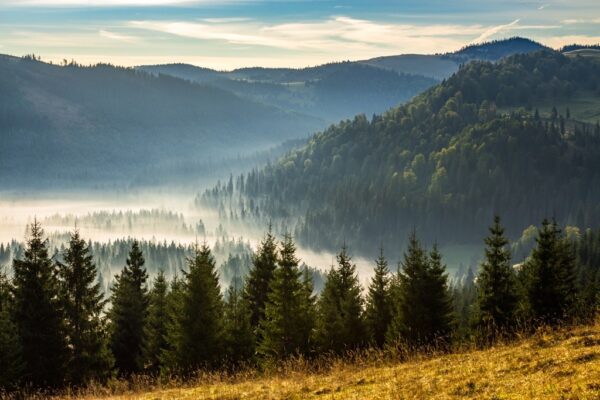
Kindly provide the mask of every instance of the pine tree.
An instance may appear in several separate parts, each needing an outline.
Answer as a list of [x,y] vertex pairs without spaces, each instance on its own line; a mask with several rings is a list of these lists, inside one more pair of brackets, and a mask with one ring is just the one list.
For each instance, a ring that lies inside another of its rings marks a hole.
[[144,347],[146,352],[145,359],[147,370],[154,374],[160,372],[162,352],[168,348],[167,337],[167,327],[169,319],[168,298],[169,293],[168,288],[168,284],[162,269],[155,278],[149,296],[148,318],[146,325],[146,344]]
[[175,316],[175,324],[170,333],[173,348],[169,367],[171,371],[184,374],[190,374],[200,369],[214,367],[222,354],[224,337],[223,332],[224,325],[223,316],[224,306],[214,259],[208,246],[204,244],[200,248],[196,247],[194,257],[188,260],[189,272],[185,273],[185,278],[181,295],[180,314]]
[[306,264],[302,270],[302,292],[300,297],[301,303],[301,310],[300,315],[302,319],[301,326],[301,333],[302,337],[301,342],[305,346],[300,350],[304,354],[308,354],[314,350],[313,343],[315,339],[315,332],[317,315],[316,314],[316,305],[317,299],[314,293],[314,286],[312,274]]
[[510,251],[507,247],[508,241],[504,235],[504,229],[500,223],[500,218],[496,216],[493,224],[490,228],[490,235],[485,240],[486,247],[485,252],[485,259],[481,266],[477,281],[478,293],[478,324],[488,338],[498,330],[505,331],[514,326],[518,299],[515,274],[510,263],[511,258]]
[[555,323],[569,318],[575,301],[575,270],[574,259],[570,243],[563,237],[556,223],[544,220],[536,238],[536,246],[525,266],[524,276],[525,276],[527,292],[532,318],[540,322]]
[[147,320],[149,299],[146,283],[148,276],[144,265],[145,261],[137,241],[134,241],[124,268],[120,275],[116,275],[111,298],[112,307],[109,313],[109,317],[111,324],[111,331],[110,346],[115,359],[115,366],[121,375],[125,376],[143,371],[144,362],[145,326]]
[[302,310],[303,298],[305,290],[300,279],[301,273],[298,268],[298,260],[295,255],[296,248],[291,236],[286,234],[281,244],[281,248],[278,260],[278,267],[275,271],[265,308],[265,317],[261,321],[259,327],[259,334],[260,340],[258,348],[259,353],[266,357],[283,359],[300,352],[309,345],[304,342],[305,338],[302,332],[304,320]]
[[38,222],[34,221],[31,227],[30,234],[24,254],[24,260],[13,260],[13,297],[14,301],[13,316],[21,342],[22,353],[25,366],[25,381],[36,387],[57,386],[63,383],[64,375],[65,357],[67,350],[64,336],[63,315],[60,307],[59,296],[59,286],[56,277],[56,270],[52,262],[49,258],[46,242],[43,238],[43,230]]
[[102,314],[106,302],[97,279],[97,270],[85,240],[84,241],[76,230],[71,236],[68,247],[64,252],[64,263],[57,263],[61,294],[61,302],[65,315],[66,335],[70,349],[67,370],[67,376],[70,382],[75,385],[81,385],[92,379],[97,380],[102,380],[110,370],[112,360],[107,345]]
[[366,304],[365,319],[369,338],[371,343],[379,347],[383,346],[385,342],[386,333],[389,327],[392,317],[390,299],[390,281],[388,265],[383,253],[383,248],[380,248],[380,256],[376,259],[375,273],[369,286]]
[[8,390],[16,388],[19,384],[23,374],[25,365],[23,361],[21,345],[16,326],[11,318],[12,305],[11,284],[5,273],[0,270],[0,367],[0,393],[4,390]]
[[274,237],[271,232],[271,228],[269,225],[269,230],[257,249],[252,261],[253,265],[246,280],[243,294],[243,298],[249,308],[250,316],[250,324],[256,332],[261,320],[264,319],[265,311],[265,306],[267,299],[271,282],[276,268],[277,258],[277,246]]
[[452,328],[452,307],[447,285],[447,278],[444,267],[441,262],[441,257],[435,246],[428,257],[413,231],[409,238],[409,245],[402,264],[402,269],[398,274],[395,301],[392,321],[387,336],[388,341],[393,342],[400,339],[413,346],[432,344],[439,340],[447,340]]
[[319,303],[318,339],[322,350],[340,353],[344,351],[355,349],[366,342],[366,331],[362,313],[362,304],[361,289],[357,274],[355,265],[351,263],[351,259],[347,252],[345,244],[337,256],[338,266],[329,272]]
[[184,282],[176,274],[170,283],[170,289],[167,294],[166,302],[167,310],[166,333],[166,347],[159,353],[160,371],[161,375],[167,376],[176,371],[178,362],[175,344],[180,341],[180,328],[178,323],[179,319],[183,312],[183,304]]
[[241,290],[237,287],[237,282],[234,278],[234,284],[231,285],[227,293],[227,300],[225,306],[225,331],[226,353],[233,364],[237,364],[247,362],[252,358],[255,348],[253,331],[250,322],[248,309],[246,304],[241,297]]

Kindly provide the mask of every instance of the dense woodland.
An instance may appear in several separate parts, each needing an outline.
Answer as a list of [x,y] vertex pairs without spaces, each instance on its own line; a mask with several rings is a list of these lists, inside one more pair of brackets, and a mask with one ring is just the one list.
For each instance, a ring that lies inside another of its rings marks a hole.
[[[567,57],[551,50],[537,53],[513,56],[497,63],[473,62],[465,66],[455,75],[406,104],[370,119],[362,115],[334,126],[312,137],[306,146],[291,152],[277,162],[221,184],[199,196],[197,203],[220,208],[223,215],[243,219],[284,219],[301,244],[315,248],[333,249],[344,241],[364,254],[381,243],[389,249],[415,227],[429,244],[435,241],[473,243],[489,218],[496,213],[503,214],[509,237],[518,237],[523,229],[550,214],[564,224],[595,228],[600,217],[600,125],[578,122],[571,117],[569,102],[582,95],[600,98],[600,63],[584,57]],[[558,105],[547,113],[539,113],[535,104],[544,101]]]
[[325,354],[342,355],[369,347],[386,349],[397,355],[425,348],[447,351],[458,345],[471,342],[485,347],[500,338],[526,333],[539,326],[591,321],[600,307],[600,231],[588,231],[572,240],[553,222],[546,220],[538,227],[534,246],[524,264],[512,265],[510,247],[499,217],[495,218],[484,241],[486,254],[476,273],[451,286],[442,257],[436,246],[426,249],[413,231],[397,269],[389,266],[383,248],[374,263],[375,273],[366,291],[361,288],[352,259],[345,245],[338,253],[337,262],[328,273],[322,290],[316,296],[310,271],[300,266],[292,236],[286,233],[280,243],[269,230],[252,257],[250,270],[227,289],[221,287],[214,257],[209,247],[196,245],[178,276],[169,281],[161,271],[150,280],[145,264],[145,255],[138,242],[132,241],[123,267],[107,295],[102,291],[93,248],[74,230],[58,261],[50,257],[46,239],[39,223],[32,224],[26,248],[13,259],[10,273],[0,275],[0,386],[9,392],[26,386],[31,390],[59,390],[68,385],[77,387],[118,377],[127,379],[137,374],[189,377],[201,370],[224,370],[246,366],[262,367],[293,357],[315,358]]

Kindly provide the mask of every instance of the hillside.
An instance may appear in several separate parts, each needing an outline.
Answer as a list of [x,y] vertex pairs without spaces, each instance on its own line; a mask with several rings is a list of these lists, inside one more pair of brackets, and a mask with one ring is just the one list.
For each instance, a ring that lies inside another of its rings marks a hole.
[[[447,243],[477,243],[494,213],[502,215],[510,236],[518,237],[523,229],[551,215],[562,223],[594,228],[600,219],[600,172],[600,126],[576,120],[568,109],[570,103],[580,101],[584,95],[590,104],[600,104],[600,65],[589,58],[569,58],[558,53],[546,51],[528,55],[516,55],[499,63],[477,62],[469,64],[442,84],[431,89],[404,105],[372,119],[360,115],[351,121],[345,121],[314,136],[306,146],[290,153],[273,166],[250,172],[244,179],[242,191],[246,201],[244,212],[260,218],[299,218],[295,233],[303,244],[316,248],[335,249],[344,240],[357,251],[372,252],[381,242],[388,249],[397,249],[401,240],[415,227],[428,241]],[[222,204],[219,190],[205,193],[205,202]],[[558,110],[542,109],[541,114],[535,112],[535,107],[552,103]]]
[[409,75],[358,63],[344,62],[323,65],[309,68],[297,69],[244,68],[226,72],[220,72],[184,64],[159,65],[138,67],[138,69],[157,74],[165,74],[196,82],[204,83],[230,91],[242,97],[277,106],[286,110],[311,115],[333,122],[350,117],[358,113],[370,114],[384,111],[393,106],[406,101],[434,84],[435,80],[418,75]]
[[413,55],[415,54],[380,57],[362,61],[365,64],[409,74],[419,74],[441,80],[447,78],[457,71],[461,65],[474,60],[495,61],[516,54],[524,54],[546,49],[543,45],[525,38],[515,37],[515,38],[471,45],[452,53],[429,55]]
[[[535,398],[558,399],[597,399],[600,395],[600,323],[590,327],[582,327],[554,332],[541,332],[532,338],[511,344],[497,346],[490,349],[430,357],[415,358],[404,363],[399,363],[376,359],[352,364],[338,363],[331,370],[318,373],[305,372],[301,368],[277,375],[264,377],[242,376],[236,379],[209,377],[196,384],[192,383],[183,387],[147,392],[143,390],[112,397],[116,399],[284,399],[354,399],[358,398],[397,399],[409,398],[422,399],[514,399]],[[86,398],[96,398],[103,393],[97,393]]]
[[82,67],[77,65],[57,66],[26,58],[0,56],[0,130],[3,136],[0,151],[0,183],[9,188],[21,185],[69,181],[69,186],[84,179],[97,182],[127,179],[147,166],[168,166],[178,162],[224,156],[231,156],[264,149],[292,138],[304,137],[325,123],[321,120],[242,98],[220,88],[197,84],[167,76],[156,77],[140,71],[104,65]]

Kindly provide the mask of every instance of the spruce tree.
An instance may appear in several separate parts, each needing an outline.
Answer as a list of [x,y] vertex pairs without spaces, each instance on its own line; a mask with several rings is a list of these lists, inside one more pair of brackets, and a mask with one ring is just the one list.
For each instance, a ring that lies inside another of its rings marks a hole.
[[298,260],[295,255],[296,248],[291,236],[287,233],[281,243],[280,254],[278,260],[278,265],[271,282],[270,289],[265,307],[265,317],[261,321],[259,327],[259,334],[260,340],[258,348],[259,353],[266,357],[282,359],[298,353],[308,346],[302,326],[305,322],[302,311],[303,305],[303,298],[306,292],[301,281],[301,273],[298,268]]
[[366,331],[362,313],[362,301],[360,284],[356,272],[356,268],[347,252],[345,244],[337,256],[338,266],[329,272],[319,303],[318,340],[322,351],[332,351],[338,353],[349,350],[355,349],[365,343]]
[[402,264],[402,269],[398,272],[397,285],[392,322],[386,338],[391,342],[401,339],[412,346],[429,345],[440,339],[446,341],[451,333],[452,323],[452,307],[447,285],[447,278],[440,254],[435,246],[429,256],[418,240],[414,231],[409,238],[409,245]]
[[564,238],[555,222],[550,222],[545,219],[536,239],[536,246],[533,250],[531,256],[525,265],[524,273],[531,315],[534,320],[544,323],[555,323],[561,321],[568,320],[571,315],[575,301],[576,290],[575,285],[575,270],[574,259],[570,243]]
[[153,374],[160,372],[162,352],[167,349],[167,328],[169,319],[168,294],[168,284],[162,269],[155,278],[149,296],[148,318],[146,325],[146,343],[145,347],[146,355],[145,354],[146,369]]
[[383,253],[383,248],[380,248],[380,256],[376,259],[375,273],[369,286],[366,304],[365,319],[370,342],[375,346],[380,347],[384,345],[386,335],[392,316],[390,300],[390,281],[388,265]]
[[4,390],[10,390],[16,388],[19,384],[23,374],[25,365],[23,361],[21,347],[20,339],[17,331],[17,327],[11,319],[12,303],[11,284],[5,273],[0,270],[0,367],[0,393]]
[[268,297],[270,285],[276,268],[277,258],[277,247],[275,239],[271,232],[271,226],[260,244],[252,260],[252,267],[246,280],[243,295],[243,299],[246,303],[250,314],[250,323],[253,329],[256,331],[265,314],[265,305]]
[[504,331],[509,330],[514,326],[518,299],[515,274],[512,268],[510,251],[507,246],[509,242],[504,235],[504,229],[500,223],[500,218],[496,215],[493,225],[489,228],[490,234],[485,240],[485,259],[481,265],[477,281],[478,295],[478,324],[488,338],[499,330]]
[[234,278],[234,282],[229,288],[227,294],[227,300],[225,306],[225,331],[226,353],[229,359],[234,365],[239,363],[248,362],[253,356],[255,347],[253,331],[250,322],[249,314],[246,302],[244,302],[241,296],[241,290],[237,287],[237,282]]
[[222,354],[224,342],[224,325],[223,316],[224,306],[214,259],[208,246],[204,244],[200,248],[196,247],[194,257],[188,260],[189,271],[185,275],[180,301],[180,314],[175,316],[175,324],[169,335],[172,345],[170,360],[172,364],[168,366],[172,372],[190,374],[200,369],[214,367]]
[[97,279],[97,269],[86,241],[81,238],[78,231],[74,231],[71,235],[68,247],[64,252],[64,263],[57,263],[61,294],[61,301],[65,316],[65,327],[69,350],[69,356],[67,368],[67,376],[70,382],[75,385],[81,385],[92,379],[97,380],[102,380],[110,370],[112,359],[108,349],[102,314],[106,302]]
[[23,358],[25,365],[24,380],[35,387],[55,387],[61,385],[64,381],[65,356],[67,352],[64,336],[63,315],[60,305],[59,288],[54,263],[49,259],[46,242],[43,238],[43,230],[38,222],[34,221],[30,230],[30,234],[24,254],[24,260],[13,260],[13,298],[14,302],[13,317],[20,338]]
[[301,331],[302,337],[301,342],[305,346],[300,350],[304,354],[308,354],[314,350],[315,332],[317,315],[316,312],[316,306],[317,298],[314,292],[314,286],[312,274],[309,268],[305,265],[302,271],[302,292],[300,297],[301,303],[301,310],[300,315],[302,319],[301,326]]
[[109,313],[111,335],[110,344],[115,360],[115,366],[121,375],[125,376],[143,371],[144,362],[145,326],[147,320],[149,299],[146,283],[148,276],[144,265],[145,261],[137,241],[134,241],[124,268],[120,275],[115,275],[115,283],[112,289],[111,303],[112,307]]
[[183,304],[184,282],[176,274],[170,283],[170,289],[167,294],[166,303],[167,308],[166,333],[166,339],[165,348],[159,354],[160,371],[161,375],[168,376],[176,371],[178,362],[175,345],[178,343],[180,336],[180,328],[178,322],[183,311]]

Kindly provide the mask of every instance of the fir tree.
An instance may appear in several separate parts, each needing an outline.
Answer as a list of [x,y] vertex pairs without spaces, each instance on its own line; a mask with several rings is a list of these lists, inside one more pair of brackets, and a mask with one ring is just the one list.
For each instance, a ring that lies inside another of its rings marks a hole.
[[252,267],[246,280],[243,294],[243,298],[247,305],[250,313],[250,323],[254,330],[256,331],[265,314],[265,306],[268,296],[270,285],[276,268],[277,258],[277,246],[274,237],[271,232],[271,228],[269,225],[269,230],[257,249],[252,261]]
[[304,354],[309,354],[314,348],[313,343],[315,339],[315,332],[317,315],[316,314],[316,305],[317,299],[314,293],[314,287],[313,278],[311,272],[306,265],[302,270],[302,292],[300,297],[301,303],[301,310],[300,315],[302,319],[301,326],[301,332],[302,336],[301,343],[305,346],[300,350]]
[[160,374],[167,376],[176,370],[178,362],[175,345],[180,341],[180,328],[178,323],[183,311],[183,304],[184,282],[176,274],[170,283],[170,289],[167,294],[166,303],[167,308],[166,335],[166,346],[159,354]]
[[490,234],[485,240],[485,259],[481,265],[477,281],[478,293],[478,324],[483,329],[486,336],[495,334],[497,330],[505,331],[514,325],[518,299],[515,275],[510,262],[511,258],[510,251],[507,247],[508,241],[504,235],[504,229],[500,223],[500,218],[496,215],[493,225],[489,228]]
[[347,252],[345,244],[337,256],[338,266],[329,272],[319,303],[319,315],[318,332],[319,342],[322,350],[340,353],[347,350],[352,350],[364,344],[366,334],[362,311],[361,287],[356,272],[356,268]]
[[110,346],[115,359],[115,366],[121,375],[128,375],[141,372],[144,365],[145,324],[147,319],[149,298],[146,283],[148,276],[144,265],[145,261],[137,241],[134,241],[124,268],[120,275],[116,275],[111,298],[112,307],[109,313],[109,317],[111,324],[111,331]]
[[390,299],[390,282],[388,265],[383,253],[383,248],[380,248],[380,256],[376,259],[375,273],[369,285],[366,306],[365,318],[369,339],[373,345],[380,347],[385,343],[385,337],[392,317]]
[[233,364],[237,364],[248,361],[252,358],[254,351],[254,337],[252,328],[250,324],[249,314],[247,305],[243,300],[241,296],[241,291],[238,287],[236,278],[233,283],[229,288],[227,294],[227,300],[225,306],[225,329],[226,353]]
[[298,353],[308,346],[302,333],[304,321],[302,310],[303,300],[305,289],[300,279],[301,273],[298,268],[298,260],[295,255],[296,248],[291,236],[286,234],[281,244],[280,255],[278,259],[278,267],[275,271],[265,308],[265,317],[261,320],[259,328],[259,337],[261,338],[258,349],[259,353],[270,358],[285,358]]
[[149,296],[148,318],[146,325],[146,335],[145,333],[146,342],[145,349],[146,353],[145,360],[147,369],[152,373],[156,373],[160,371],[161,363],[161,355],[163,351],[167,349],[167,327],[169,318],[168,299],[168,284],[162,269],[155,278]]
[[19,384],[23,374],[25,365],[22,356],[20,339],[18,335],[17,328],[11,318],[12,304],[11,285],[5,273],[0,271],[0,367],[0,393],[4,390],[10,390],[16,388]]
[[223,327],[223,316],[224,306],[214,259],[208,246],[204,244],[200,248],[196,247],[194,257],[188,260],[189,272],[186,273],[180,300],[180,314],[175,316],[175,324],[170,333],[172,345],[170,360],[172,364],[168,366],[171,371],[186,374],[192,373],[200,369],[215,366],[222,352],[224,343]]
[[554,323],[569,318],[574,304],[576,291],[575,284],[575,270],[574,259],[570,243],[563,237],[556,223],[544,220],[536,238],[536,245],[530,258],[526,263],[524,272],[531,315],[533,319],[542,322]]
[[447,278],[444,267],[441,262],[441,257],[435,246],[428,257],[413,231],[409,238],[409,245],[402,264],[402,270],[398,272],[396,295],[394,301],[394,309],[392,321],[387,336],[388,340],[393,342],[400,339],[413,346],[431,344],[438,340],[447,340],[452,329],[452,307],[447,285]]
[[97,279],[97,270],[85,240],[80,237],[79,232],[75,231],[71,236],[68,247],[64,252],[64,263],[57,263],[60,284],[62,305],[65,315],[66,335],[70,351],[67,372],[68,379],[75,385],[83,384],[92,379],[97,380],[103,380],[110,369],[112,361],[108,348],[102,316],[102,312],[106,302]]
[[38,222],[34,220],[24,254],[24,260],[13,260],[13,297],[14,301],[13,316],[21,342],[23,360],[25,364],[24,379],[35,387],[57,386],[63,383],[64,375],[65,357],[67,350],[64,336],[63,315],[60,307],[58,282],[56,278],[56,270],[52,262],[49,258],[46,242],[43,238],[43,230]]

